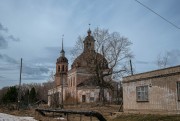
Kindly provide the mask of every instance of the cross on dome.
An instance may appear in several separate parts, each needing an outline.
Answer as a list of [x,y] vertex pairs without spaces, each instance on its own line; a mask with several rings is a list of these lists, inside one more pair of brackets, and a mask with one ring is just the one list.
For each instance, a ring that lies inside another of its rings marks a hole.
[[92,24],[89,24],[89,30],[87,32],[89,37],[91,34],[90,25]]

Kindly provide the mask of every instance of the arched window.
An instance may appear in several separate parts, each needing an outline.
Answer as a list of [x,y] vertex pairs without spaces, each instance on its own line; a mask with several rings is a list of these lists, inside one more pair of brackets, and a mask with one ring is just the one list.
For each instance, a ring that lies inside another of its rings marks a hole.
[[88,43],[87,41],[86,46],[88,49],[91,47],[91,43],[89,42]]
[[70,84],[72,88],[72,76],[71,79]]
[[70,87],[70,77],[68,80],[68,87]]
[[74,86],[76,86],[75,84],[76,80],[75,82],[75,76],[74,79]]
[[60,72],[60,66],[58,64],[58,72]]
[[64,65],[62,65],[62,71],[64,71]]
[[72,78],[72,88],[74,85],[74,80]]

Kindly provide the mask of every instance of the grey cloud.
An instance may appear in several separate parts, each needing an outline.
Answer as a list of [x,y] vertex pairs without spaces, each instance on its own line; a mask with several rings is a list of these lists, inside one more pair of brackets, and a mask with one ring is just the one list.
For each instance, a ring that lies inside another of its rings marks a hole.
[[8,29],[5,27],[0,23],[0,31],[8,32]]
[[8,38],[13,41],[20,41],[20,39],[19,38],[15,38],[13,35],[9,35]]
[[[45,47],[45,49],[47,52],[48,56],[47,60],[50,60],[52,62],[56,61],[56,60],[60,55],[60,53],[61,47]],[[71,62],[71,51],[72,47],[64,47],[65,53],[65,55],[69,61],[70,64]]]
[[24,66],[22,70],[23,80],[46,80],[48,77],[48,72],[50,71],[49,68],[36,66]]
[[170,50],[172,51],[167,52],[168,56],[168,65],[174,66],[175,65],[179,65],[180,63],[180,50],[176,49],[174,50]]
[[[4,67],[0,67],[0,72],[1,70],[6,71],[12,71],[12,68]],[[17,68],[14,68],[15,71]]]
[[41,73],[48,73],[49,71],[49,69],[44,67],[40,67],[39,70]]
[[15,37],[12,35],[8,33],[8,29],[6,28],[0,23],[0,49],[6,49],[8,46],[8,42],[11,41],[17,41],[15,42],[20,41],[20,39]]
[[51,52],[56,52],[60,51],[61,48],[59,47],[45,47],[45,49]]
[[149,62],[145,61],[137,61],[134,63],[141,64],[149,64]]
[[0,76],[0,78],[6,78],[4,76]]
[[7,48],[8,44],[7,40],[0,34],[0,49],[6,49]]
[[35,67],[25,66],[24,66],[23,69],[23,73],[29,75],[39,75],[39,76],[43,74],[48,74],[49,70],[49,68],[43,67],[36,66],[38,67],[34,66]]
[[[61,51],[61,47],[45,47],[46,50],[51,53],[59,53]],[[71,51],[72,47],[64,47],[65,52],[68,56],[70,53],[70,49]]]
[[18,61],[13,58],[8,56],[9,55],[4,54],[0,54],[0,60],[2,60],[9,63],[14,64],[18,64]]
[[26,75],[26,76],[22,78],[25,80],[43,80],[48,79],[49,76],[40,75],[36,75],[30,76],[31,75]]

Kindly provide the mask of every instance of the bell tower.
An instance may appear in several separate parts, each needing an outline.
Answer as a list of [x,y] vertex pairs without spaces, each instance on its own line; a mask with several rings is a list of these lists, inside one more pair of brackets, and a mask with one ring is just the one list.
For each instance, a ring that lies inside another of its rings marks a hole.
[[87,34],[88,34],[83,42],[84,44],[84,52],[89,52],[93,51],[94,53],[95,49],[95,41],[93,37],[92,35],[91,37],[91,31],[89,27],[89,31],[88,29]]
[[[68,60],[65,56],[65,52],[63,46],[63,36],[62,38],[62,48],[60,52],[60,56],[57,60],[56,65],[56,71],[55,78],[56,86],[58,86],[62,85],[62,81],[64,84],[65,86],[67,83],[67,79],[68,65]],[[63,78],[63,81],[62,80]]]

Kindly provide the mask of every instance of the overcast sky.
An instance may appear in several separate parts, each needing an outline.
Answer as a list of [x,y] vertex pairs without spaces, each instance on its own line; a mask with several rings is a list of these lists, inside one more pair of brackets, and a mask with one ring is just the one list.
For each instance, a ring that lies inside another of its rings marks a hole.
[[[144,7],[134,0],[0,0],[0,88],[13,85],[18,84],[19,78],[20,58],[23,58],[23,64],[22,83],[32,83],[30,82],[41,83],[47,81],[50,77],[53,70],[55,73],[55,67],[56,59],[58,58],[61,47],[61,37],[64,33],[64,41],[65,51],[68,58],[70,60],[69,50],[73,47],[79,35],[86,35],[87,29],[89,28],[88,24],[91,23],[91,29],[98,27],[107,29],[111,32],[119,32],[121,35],[126,37],[133,43],[132,47],[132,51],[134,55],[134,59],[132,61],[137,74],[138,73],[159,69],[155,63],[158,55],[168,52],[170,53],[170,57],[168,61],[168,66],[175,66],[180,64],[180,29],[173,26],[161,18]],[[180,0],[138,0],[171,22],[180,27]],[[71,63],[69,63],[70,68]]]

